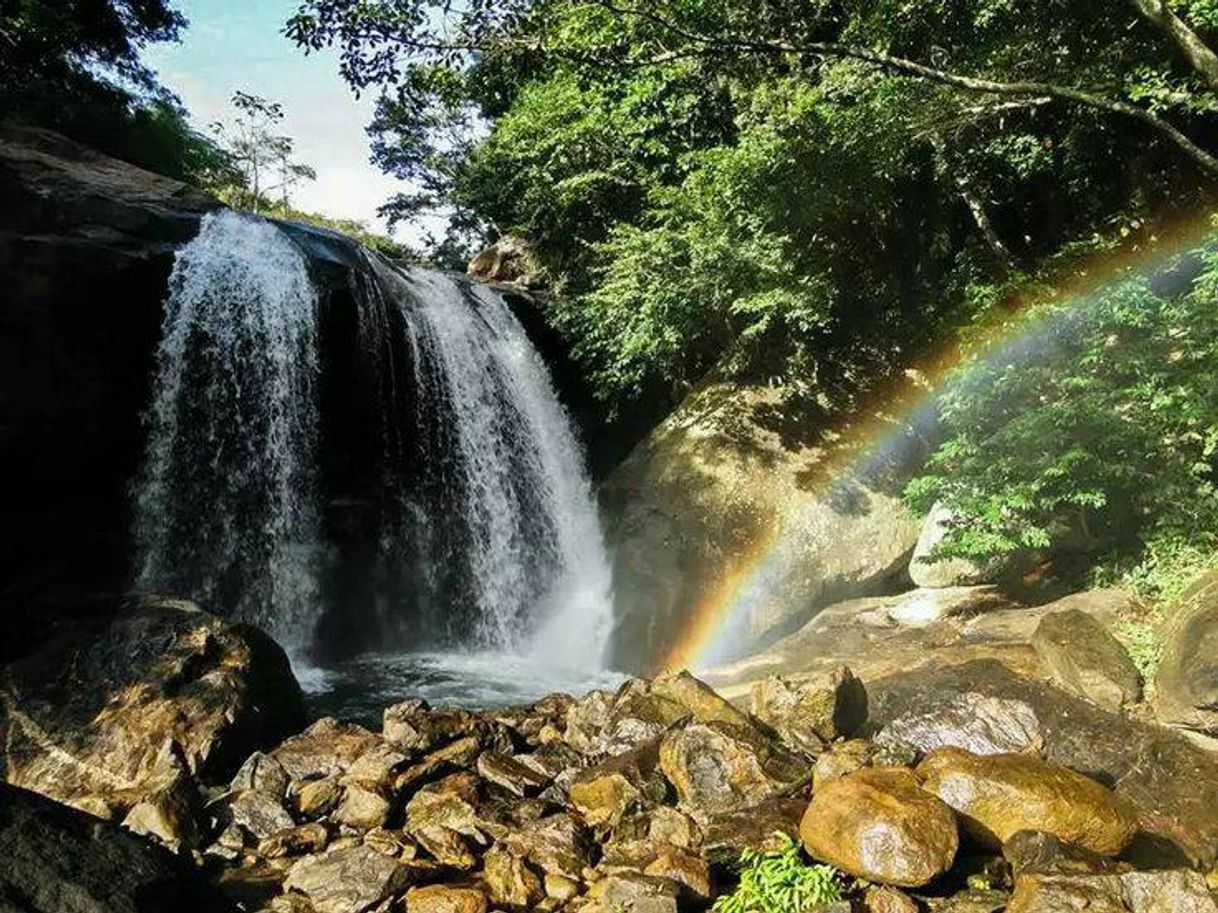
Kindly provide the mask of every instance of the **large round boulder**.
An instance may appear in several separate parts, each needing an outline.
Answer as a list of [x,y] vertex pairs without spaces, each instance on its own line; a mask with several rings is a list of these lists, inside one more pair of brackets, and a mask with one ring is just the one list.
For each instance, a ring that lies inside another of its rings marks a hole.
[[301,725],[304,714],[302,695],[284,652],[268,637],[252,627],[227,622],[182,601],[144,600],[88,618],[77,617],[54,626],[52,634],[25,657],[4,667],[0,688],[0,726],[5,746],[3,776],[8,782],[106,817],[121,818],[139,807],[141,819],[161,818],[180,801],[184,781],[197,779],[210,784],[225,783],[252,752],[275,742]]
[[1010,754],[982,756],[957,748],[943,748],[929,754],[916,769],[925,788],[957,811],[972,838],[995,849],[1019,831],[1037,829],[1101,855],[1116,855],[1127,847],[1139,829],[1138,817],[1130,805],[1100,783],[1074,771],[1030,756]]
[[1129,654],[1104,625],[1093,616],[1077,609],[1048,613],[1040,622],[1032,638],[1033,647],[1057,684],[1064,689],[1110,709],[1117,709],[1140,701],[1142,694],[1141,676]]
[[816,792],[801,821],[800,834],[806,849],[813,856],[867,881],[907,887],[923,886],[952,866],[959,845],[956,819],[952,809],[936,797],[922,790],[913,772],[903,768],[872,768],[860,770],[834,781]]

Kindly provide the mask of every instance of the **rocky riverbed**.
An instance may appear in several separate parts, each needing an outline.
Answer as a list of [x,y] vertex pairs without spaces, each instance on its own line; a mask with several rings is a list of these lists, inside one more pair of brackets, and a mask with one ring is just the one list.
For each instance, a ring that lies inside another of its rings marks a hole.
[[741,852],[781,848],[784,834],[800,840],[809,858],[834,865],[845,899],[833,909],[873,911],[1216,911],[1207,876],[1218,858],[1218,756],[1184,737],[984,658],[863,680],[844,666],[758,678],[735,704],[684,672],[577,697],[555,693],[529,706],[482,712],[430,706],[416,698],[385,708],[379,731],[331,718],[301,722],[300,696],[281,651],[251,628],[221,621],[183,602],[142,602],[84,626],[76,619],[4,672],[5,812],[0,815],[0,897],[32,910],[152,910],[179,885],[197,908],[329,913],[530,910],[666,912],[705,909],[735,886]]

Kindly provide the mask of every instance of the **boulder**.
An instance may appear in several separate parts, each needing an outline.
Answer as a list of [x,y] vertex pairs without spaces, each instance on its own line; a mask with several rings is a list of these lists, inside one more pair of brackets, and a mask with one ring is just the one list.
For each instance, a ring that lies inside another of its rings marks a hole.
[[581,879],[584,869],[589,863],[588,834],[575,817],[567,812],[559,812],[542,818],[532,823],[529,827],[511,831],[502,840],[505,849],[546,873],[559,875],[575,880]]
[[784,847],[781,836],[798,837],[800,822],[807,806],[807,800],[793,797],[777,797],[762,801],[756,805],[706,815],[702,824],[704,850],[708,858],[715,864],[732,865],[737,863],[741,852],[747,849],[760,852],[781,851]]
[[866,913],[919,913],[918,904],[911,898],[902,892],[891,887],[884,886],[868,888],[864,896],[864,906]]
[[925,519],[916,542],[909,568],[909,576],[918,587],[937,588],[972,586],[994,582],[998,570],[960,557],[932,558],[933,553],[944,541],[953,523],[954,516],[949,509],[941,505],[935,505]]
[[187,602],[142,599],[103,616],[65,622],[25,656],[5,667],[0,692],[0,729],[4,734],[4,777],[8,782],[90,810],[109,809],[111,815],[124,815],[142,801],[164,791],[184,774],[212,785],[227,781],[253,750],[272,744],[303,721],[303,698],[282,650],[257,629],[215,618]]
[[1144,832],[1125,854],[1142,866],[1165,868],[1187,865],[1209,870],[1218,860],[1218,757],[1168,729],[1139,722],[1037,681],[1020,676],[996,661],[977,661],[956,666],[912,671],[868,682],[872,718],[881,725],[906,714],[929,714],[945,702],[967,693],[1023,702],[1033,709],[1044,733],[1044,752],[1049,761],[1096,777],[1115,786],[1116,793],[1136,808]]
[[867,722],[867,697],[865,687],[846,666],[825,675],[796,681],[776,676],[755,683],[750,692],[750,710],[753,715],[776,730],[791,747],[812,754],[818,753],[833,740],[858,734]]
[[595,884],[589,894],[598,902],[595,913],[615,913],[619,911],[630,911],[634,913],[678,913],[677,885],[669,879],[633,873],[619,873],[608,876]]
[[1060,687],[1109,709],[1116,710],[1139,701],[1142,694],[1141,676],[1128,653],[1103,624],[1089,614],[1073,609],[1047,614],[1040,622],[1032,638],[1032,644],[1054,680]]
[[923,886],[952,867],[959,844],[955,815],[949,807],[934,796],[923,791],[912,772],[903,768],[873,768],[861,770],[833,782],[815,794],[799,826],[804,846],[813,857],[829,863],[850,874],[872,882],[909,887]]
[[408,913],[486,913],[488,906],[486,894],[480,888],[468,886],[430,885],[430,886],[411,888],[406,894],[404,910]]
[[806,765],[774,744],[750,731],[719,723],[693,723],[675,728],[664,735],[660,743],[659,757],[661,771],[676,791],[681,807],[695,816],[741,808],[775,796],[801,778],[806,772]]
[[390,814],[390,803],[377,793],[357,785],[350,785],[345,788],[342,800],[335,809],[332,818],[341,824],[359,831],[366,831],[381,827],[387,822]]
[[1125,871],[1129,869],[1128,865],[1064,841],[1055,835],[1044,831],[1024,830],[1015,833],[1004,842],[1002,852],[1015,878],[1025,874],[1060,875],[1110,873]]
[[1132,872],[1120,874],[1068,874],[1060,875],[1026,874],[1015,879],[1015,891],[1006,909],[1007,913],[1072,913],[1083,910],[1096,913],[1213,913],[1218,910],[1202,876],[1195,872],[1183,870]]
[[[840,472],[854,424],[871,421],[873,416],[850,413],[845,396],[836,407],[823,410],[805,390],[713,380],[688,396],[612,473],[602,485],[607,541],[614,558],[616,623],[612,660],[614,667],[641,673],[738,658],[807,621],[819,608],[852,597],[894,591],[907,579],[907,565],[921,526],[900,498],[901,485],[923,454],[924,442],[910,429],[896,428],[890,459]],[[766,586],[757,588],[731,618],[714,618],[734,582],[747,578],[755,561],[765,555]],[[712,630],[719,634],[712,645],[700,636]]]
[[996,848],[1021,830],[1040,830],[1099,854],[1116,855],[1127,847],[1139,829],[1138,817],[1131,805],[1098,782],[1066,768],[1024,755],[978,755],[956,748],[943,748],[930,753],[916,769],[926,790],[938,796],[960,815],[969,833],[982,844]]
[[952,618],[966,617],[1011,606],[1009,601],[997,587],[985,585],[936,588],[918,588],[892,600],[884,607],[889,620],[905,627],[924,627]]
[[495,845],[486,854],[483,861],[484,868],[482,876],[492,902],[517,907],[530,908],[544,896],[542,881],[523,861],[506,850]]
[[27,913],[146,913],[151,910],[172,910],[188,913],[223,913],[236,910],[187,863],[167,850],[109,823],[22,789],[0,783],[0,908]]
[[491,245],[476,255],[468,264],[467,275],[473,279],[492,282],[511,283],[534,289],[542,284],[540,263],[530,242],[522,237],[508,234],[502,236]]
[[227,824],[234,825],[251,838],[255,843],[280,832],[295,827],[295,822],[279,800],[272,795],[258,790],[247,790],[230,796],[224,802],[220,818]]
[[659,740],[653,740],[576,774],[569,788],[570,803],[581,813],[591,827],[616,827],[626,813],[644,805],[653,805],[662,800],[666,791],[666,785],[659,769]]
[[377,736],[360,726],[341,722],[331,717],[326,717],[316,721],[302,732],[285,740],[270,751],[270,755],[286,772],[292,781],[341,776],[361,755],[381,744]]
[[912,712],[888,722],[876,736],[875,743],[889,748],[908,747],[923,753],[946,747],[962,748],[977,754],[1038,753],[1044,745],[1044,732],[1034,710],[1026,702],[992,697],[974,692],[949,696],[926,713]]
[[1156,676],[1156,710],[1160,719],[1170,724],[1211,734],[1218,734],[1218,571],[1211,571],[1192,584],[1165,614],[1169,621],[1162,634],[1163,652]]
[[409,881],[409,871],[392,858],[364,845],[339,846],[317,856],[305,857],[292,866],[283,885],[285,891],[304,894],[317,913],[361,913],[400,891]]
[[322,823],[312,822],[280,831],[259,842],[256,854],[268,859],[321,853],[326,847],[329,841],[329,833]]

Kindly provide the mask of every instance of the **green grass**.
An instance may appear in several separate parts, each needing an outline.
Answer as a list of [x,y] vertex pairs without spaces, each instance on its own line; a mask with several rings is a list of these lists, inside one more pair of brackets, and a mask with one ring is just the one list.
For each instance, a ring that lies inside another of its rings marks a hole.
[[831,866],[805,863],[799,843],[786,834],[778,833],[783,849],[767,852],[745,850],[740,856],[740,883],[732,894],[719,898],[712,908],[713,913],[802,913],[813,905],[833,902],[843,899],[839,872]]

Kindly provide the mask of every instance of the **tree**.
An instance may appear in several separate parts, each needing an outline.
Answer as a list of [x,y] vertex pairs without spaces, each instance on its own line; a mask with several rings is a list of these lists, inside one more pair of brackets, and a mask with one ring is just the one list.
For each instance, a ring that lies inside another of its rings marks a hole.
[[303,180],[316,180],[316,172],[310,166],[294,161],[295,142],[292,138],[275,131],[285,116],[281,105],[250,93],[239,91],[233,95],[232,103],[236,113],[230,124],[216,123],[212,125],[213,132],[236,166],[240,179],[229,186],[227,195],[234,206],[258,212],[266,209],[273,194],[278,194],[281,207],[286,209],[290,206],[289,191]]

